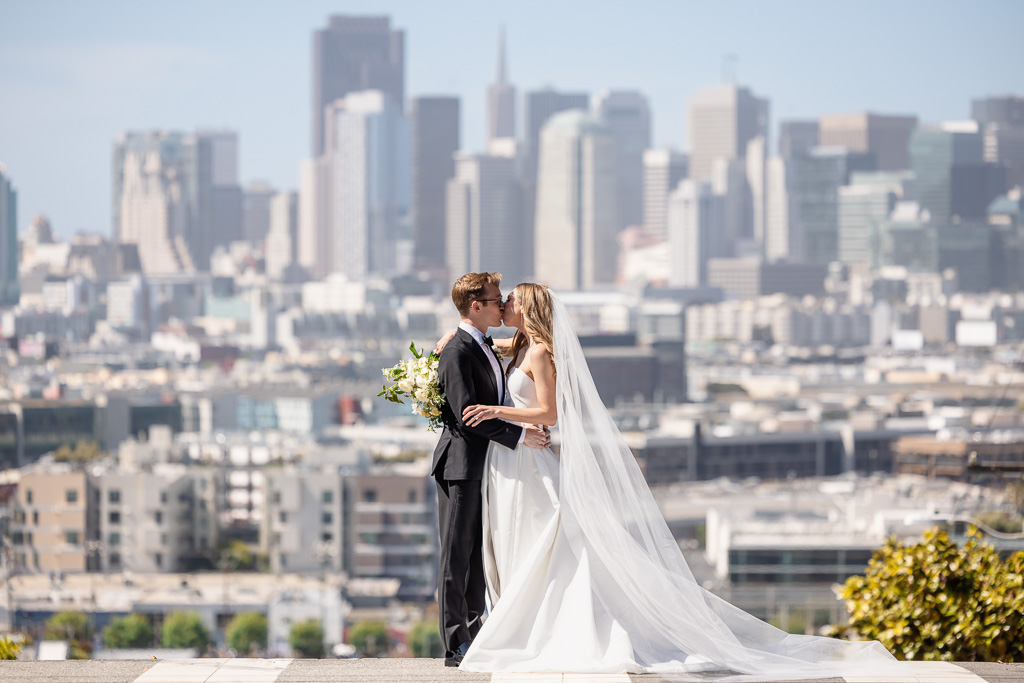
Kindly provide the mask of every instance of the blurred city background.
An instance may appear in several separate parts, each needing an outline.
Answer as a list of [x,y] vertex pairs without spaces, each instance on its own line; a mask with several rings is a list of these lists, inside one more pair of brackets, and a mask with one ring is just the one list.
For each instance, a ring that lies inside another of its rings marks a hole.
[[457,325],[449,285],[465,271],[500,271],[507,291],[524,279],[549,284],[568,305],[599,389],[620,426],[700,582],[741,607],[792,632],[809,633],[847,618],[834,590],[892,536],[913,541],[938,525],[962,543],[971,523],[1002,553],[1022,549],[1024,435],[1024,110],[1019,3],[637,3],[611,10],[588,3],[518,3],[515,9],[460,3],[101,3],[15,2],[0,7],[0,613],[0,630],[24,641],[23,657],[109,657],[260,653],[267,656],[436,655],[436,509],[428,459],[437,438],[408,408],[377,400],[382,370]]

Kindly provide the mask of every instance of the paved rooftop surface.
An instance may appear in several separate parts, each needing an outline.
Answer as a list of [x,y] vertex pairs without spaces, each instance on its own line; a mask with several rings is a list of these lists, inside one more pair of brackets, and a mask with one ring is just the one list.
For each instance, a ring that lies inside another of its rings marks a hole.
[[[300,682],[413,683],[687,683],[722,681],[722,675],[532,674],[477,674],[444,667],[440,659],[372,659],[350,660],[250,659],[234,659],[69,661],[53,662],[31,661],[0,662],[0,679],[6,683],[228,683],[296,683]],[[907,662],[899,664],[892,675],[883,679],[873,676],[817,679],[816,683],[1016,683],[1024,681],[1024,664]],[[727,677],[729,681],[755,680],[745,677]]]

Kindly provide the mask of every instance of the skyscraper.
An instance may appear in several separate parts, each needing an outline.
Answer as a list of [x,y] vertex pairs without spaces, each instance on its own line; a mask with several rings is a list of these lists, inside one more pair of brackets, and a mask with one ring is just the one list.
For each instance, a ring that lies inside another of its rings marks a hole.
[[404,31],[392,30],[387,16],[349,16],[337,15],[329,17],[327,28],[315,31],[313,45],[313,155],[318,156],[326,150],[325,123],[325,107],[351,92],[370,90],[386,92],[400,112],[403,108],[405,96],[404,67]]
[[688,132],[690,160],[690,178],[697,180],[710,180],[715,159],[743,159],[746,152],[747,143],[754,137],[761,136],[768,140],[769,100],[756,97],[749,89],[732,85],[703,88],[689,103]]
[[407,121],[387,94],[380,91],[351,92],[331,107],[333,126],[329,136],[331,164],[331,183],[332,255],[331,272],[340,272],[356,282],[371,276],[382,276],[395,274],[400,222],[409,211],[411,172],[411,138]]
[[1008,171],[1008,181],[1011,186],[1024,186],[1024,99],[1019,95],[989,97],[972,101],[972,118],[981,125],[984,136],[984,158],[986,162],[1006,164]]
[[211,161],[211,198],[212,204],[208,242],[211,253],[214,247],[227,244],[243,238],[243,195],[238,179],[238,134],[231,130],[199,130],[196,136],[207,141],[210,147]]
[[984,151],[983,138],[977,122],[973,121],[948,122],[937,125],[919,126],[913,133],[910,140],[910,153],[911,169],[915,172],[917,193],[920,205],[931,213],[933,220],[940,223],[952,217],[952,187],[954,166],[975,165],[984,163]]
[[506,52],[504,28],[502,28],[499,37],[496,80],[488,89],[488,143],[493,140],[503,138],[514,138],[516,133],[515,126],[515,88],[507,81]]
[[650,113],[646,97],[636,91],[605,91],[594,97],[593,112],[610,128],[616,144],[616,169],[618,192],[618,226],[620,230],[629,226],[640,225],[643,220],[643,155],[645,150],[650,147],[651,135]]
[[300,167],[300,177],[298,219],[298,262],[314,279],[322,279],[334,271],[334,229],[335,223],[332,199],[333,195],[333,157],[326,155],[303,161]]
[[913,175],[910,171],[880,172],[856,172],[851,175],[849,185],[839,187],[838,226],[838,260],[848,264],[864,263],[876,268],[882,264],[871,262],[872,254],[877,254],[877,250],[871,248],[880,238],[897,202],[909,199],[912,191]]
[[18,305],[20,298],[20,291],[18,275],[17,203],[17,194],[12,185],[10,176],[5,166],[0,162],[0,305],[11,306]]
[[820,118],[820,146],[842,146],[853,152],[874,155],[878,171],[895,171],[909,169],[909,137],[918,122],[916,116],[903,116],[883,115],[865,112],[847,115],[828,115]]
[[783,160],[787,160],[798,154],[805,154],[815,147],[819,146],[819,121],[788,120],[779,122],[779,133],[778,154]]
[[218,241],[213,220],[215,205],[213,179],[214,146],[205,134],[185,134],[177,132],[154,131],[142,133],[124,133],[117,137],[114,147],[112,182],[114,234],[121,243],[137,245],[143,272],[169,274],[207,270],[213,247]]
[[242,238],[251,244],[256,245],[264,244],[270,229],[271,219],[271,202],[277,192],[267,181],[251,181],[243,189],[243,223]]
[[289,268],[298,263],[298,199],[296,193],[285,191],[276,194],[272,199],[270,205],[270,225],[266,241],[265,257],[267,274],[272,278],[281,279],[285,276]]
[[680,182],[670,195],[668,209],[668,237],[670,258],[669,285],[676,287],[698,287],[707,283],[707,266],[709,258],[725,256],[726,250],[724,196],[714,193],[710,183],[688,179]]
[[615,142],[610,129],[586,111],[572,110],[555,115],[544,127],[541,136],[536,205],[535,278],[555,288],[568,290],[587,289],[613,283],[616,273],[617,248],[615,162]]
[[509,286],[522,281],[533,268],[527,267],[522,230],[522,191],[518,178],[515,158],[492,155],[481,155],[461,152],[456,155],[455,177],[447,183],[447,253],[448,279],[452,280],[467,272],[501,272]]
[[765,167],[765,228],[764,251],[766,260],[770,262],[790,260],[798,261],[802,254],[802,244],[795,223],[790,221],[791,211],[790,176],[789,162],[781,156],[774,156],[767,159]]
[[643,155],[644,175],[644,213],[643,224],[652,235],[663,239],[667,238],[667,211],[669,195],[683,178],[688,176],[688,157],[683,153],[667,148],[645,150]]
[[841,147],[817,147],[808,154],[793,157],[788,163],[790,168],[791,194],[790,230],[799,230],[799,241],[803,252],[798,256],[791,252],[789,257],[807,263],[826,264],[837,259],[839,234],[838,218],[839,188],[848,183],[852,171],[874,171],[874,158],[870,155],[852,153]]
[[412,99],[410,108],[413,142],[412,158],[413,170],[412,221],[416,267],[426,269],[443,269],[445,265],[445,199],[447,183],[455,173],[454,153],[460,148],[460,100],[456,97],[418,97]]

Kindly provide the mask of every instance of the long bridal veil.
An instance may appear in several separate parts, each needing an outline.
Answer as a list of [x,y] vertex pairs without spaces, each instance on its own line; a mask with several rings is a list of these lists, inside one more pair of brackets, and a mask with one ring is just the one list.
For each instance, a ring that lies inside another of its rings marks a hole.
[[634,458],[600,398],[564,304],[554,295],[553,338],[560,449],[560,491],[562,528],[578,557],[586,553],[592,566],[594,594],[629,632],[637,663],[653,671],[708,669],[692,662],[710,662],[713,668],[751,674],[757,678],[810,678],[888,668],[896,659],[877,642],[850,642],[829,638],[785,633],[708,592],[697,583],[667,525]]

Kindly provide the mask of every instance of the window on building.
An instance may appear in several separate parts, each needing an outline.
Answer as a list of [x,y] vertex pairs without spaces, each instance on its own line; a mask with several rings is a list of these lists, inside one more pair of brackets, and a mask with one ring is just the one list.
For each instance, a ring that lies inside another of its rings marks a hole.
[[39,516],[38,511],[33,511],[33,525],[38,525],[39,523]]
[[111,489],[108,493],[108,499],[109,503],[114,504],[119,504],[121,501],[121,493],[119,489]]
[[377,500],[377,491],[374,489],[366,489],[363,493],[363,502],[368,503],[375,503]]
[[279,557],[279,563],[281,568],[283,569],[287,567],[286,555],[282,554]]
[[409,491],[408,500],[409,503],[416,503],[418,498],[416,489],[412,489]]
[[66,503],[73,503],[77,502],[78,498],[78,493],[77,489],[67,489],[66,492]]
[[32,504],[33,500],[33,493],[31,489],[27,489],[26,492],[26,503],[28,504]]
[[154,561],[155,565],[159,568],[162,568],[162,563],[163,557],[161,553],[157,553],[155,554],[154,555]]
[[162,524],[162,511],[158,511],[154,513],[154,515],[156,524]]
[[30,546],[32,546],[34,541],[32,532],[26,532],[25,539],[26,537],[26,544]]
[[274,504],[280,504],[281,500],[281,495],[280,491],[274,491],[273,493],[272,500]]
[[333,501],[333,491],[329,490],[324,490],[322,493],[322,502],[325,504],[331,504]]
[[11,540],[14,545],[20,545],[24,544],[24,536],[23,532],[15,530],[11,532]]
[[118,546],[120,543],[120,532],[111,532],[109,535],[109,546]]
[[161,491],[160,495],[160,499],[161,503],[167,504],[168,496],[166,491]]
[[167,546],[168,544],[168,535],[167,533],[163,533],[162,535],[161,533],[161,545],[163,546]]
[[109,565],[110,569],[116,570],[121,568],[121,557],[119,553],[113,552],[109,556]]
[[333,534],[329,532],[324,532],[321,537],[322,542],[332,542],[333,540]]
[[333,514],[330,512],[322,512],[322,524],[333,524]]
[[79,535],[77,531],[65,531],[65,543],[72,545],[78,545]]
[[282,523],[287,523],[287,513],[283,511],[282,511],[280,512],[279,513],[279,521]]
[[274,545],[278,547],[281,543],[281,534],[279,533],[275,533],[274,536]]
[[121,513],[118,511],[113,511],[109,513],[109,522],[112,524],[120,524],[121,520]]

